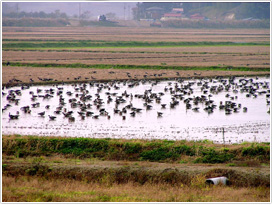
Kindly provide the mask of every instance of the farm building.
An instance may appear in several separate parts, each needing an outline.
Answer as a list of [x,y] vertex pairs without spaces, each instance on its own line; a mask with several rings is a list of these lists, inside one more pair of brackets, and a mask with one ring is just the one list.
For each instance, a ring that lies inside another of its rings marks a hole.
[[190,14],[190,19],[203,20],[205,19],[205,17],[198,13],[195,14],[191,15]]
[[159,19],[163,16],[164,12],[165,12],[163,8],[157,7],[151,7],[147,9],[146,8],[145,18],[148,19]]
[[171,12],[169,13],[165,13],[162,18],[161,20],[163,21],[166,20],[174,20],[187,19],[185,15],[183,13],[183,8],[173,8]]

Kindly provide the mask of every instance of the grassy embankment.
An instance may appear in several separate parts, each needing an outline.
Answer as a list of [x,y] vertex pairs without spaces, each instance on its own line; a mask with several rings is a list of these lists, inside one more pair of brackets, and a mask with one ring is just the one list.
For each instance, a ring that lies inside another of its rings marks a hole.
[[[18,136],[3,136],[3,180],[4,200],[9,201],[111,201],[234,201],[267,201],[269,190],[269,174],[264,174],[259,171],[263,166],[269,166],[270,154],[270,143],[249,143],[229,145],[218,145],[206,140],[197,142],[183,141],[153,140],[98,139],[82,138]],[[226,187],[220,186],[216,188],[205,185],[205,177],[227,176],[231,182],[231,186]],[[232,197],[217,197],[217,191],[230,192],[230,190],[238,193],[242,191],[244,195],[240,193],[240,198],[236,195],[231,194]],[[243,168],[252,167],[255,172],[243,172]],[[71,184],[79,184],[77,190],[71,188]],[[255,193],[255,197],[247,197],[249,193]],[[213,168],[212,165],[221,165],[221,168]],[[146,193],[136,192],[140,189],[144,189]],[[163,196],[154,195],[158,192],[162,192]],[[169,194],[168,189],[177,191]],[[192,169],[187,170],[183,168],[193,166]],[[153,164],[160,162],[154,168]],[[117,191],[122,191],[123,195]],[[168,168],[175,166],[177,168]]]
[[184,51],[178,52],[172,51],[174,52],[168,51],[136,51],[124,50],[126,51],[120,50],[110,50],[103,50],[99,49],[95,50],[94,49],[90,50],[86,50],[78,48],[73,48],[73,50],[69,49],[61,48],[51,49],[53,48],[44,48],[38,49],[26,48],[7,48],[2,50],[7,51],[30,51],[49,52],[75,52],[92,53],[133,53],[140,54],[138,53],[155,54],[203,54],[212,54],[223,55],[228,54],[244,56],[251,55],[269,55],[269,53],[253,53],[255,54],[249,53],[251,54],[245,53],[246,54],[235,52],[205,52],[207,51],[201,52],[190,52]]
[[[95,64],[91,65],[79,63],[69,64],[46,63],[29,63],[13,62],[9,62],[9,66],[38,67],[50,67],[61,68],[65,67],[70,68],[88,68],[109,69],[143,69],[160,70],[164,69],[177,70],[212,70],[225,71],[229,70],[234,71],[270,71],[270,68],[258,68],[242,67],[224,66],[207,66],[209,67],[201,66],[202,67],[194,66],[178,66],[156,65],[123,65]],[[7,63],[8,62],[3,62],[2,64],[4,67]]]
[[119,140],[107,138],[108,139],[78,138],[48,137],[22,136],[18,135],[17,137],[7,136],[3,137],[3,153],[10,155],[17,155],[20,157],[42,155],[59,154],[82,158],[91,157],[96,157],[101,159],[114,160],[134,160],[139,161],[143,160],[163,162],[171,161],[170,162],[180,161],[182,156],[194,156],[193,162],[198,163],[222,163],[229,162],[236,159],[241,160],[248,158],[255,158],[262,162],[268,163],[270,159],[269,143],[249,143],[244,146],[237,144],[232,145],[228,148],[221,145],[217,145],[207,140],[196,142],[188,142],[184,140],[180,141],[158,140],[147,141],[143,140]]

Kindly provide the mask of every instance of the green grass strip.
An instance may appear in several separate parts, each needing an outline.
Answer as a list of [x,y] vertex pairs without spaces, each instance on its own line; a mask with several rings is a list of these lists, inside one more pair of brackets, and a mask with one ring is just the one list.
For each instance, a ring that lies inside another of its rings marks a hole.
[[181,47],[194,46],[249,46],[270,46],[270,42],[205,42],[207,41],[199,42],[156,42],[134,41],[87,41],[84,40],[80,41],[69,41],[47,42],[31,42],[33,41],[26,42],[22,42],[4,43],[2,46],[3,49],[8,48],[72,48],[76,47],[80,48],[97,47],[167,47],[172,46],[170,47],[177,46]]
[[[210,66],[206,67],[202,66],[203,67],[190,66],[192,67],[184,66],[178,66],[156,65],[122,65],[116,64],[118,65],[106,64],[97,64],[91,65],[78,63],[70,64],[66,64],[44,63],[26,63],[14,62],[10,62],[9,66],[16,66],[20,67],[24,66],[31,67],[36,67],[53,68],[51,67],[58,68],[88,68],[93,69],[91,68],[104,69],[145,69],[160,70],[164,69],[175,70],[213,70],[224,71],[228,70],[235,71],[270,71],[270,68],[255,68],[244,67],[222,66]],[[7,62],[3,62],[2,65],[5,66]]]
[[[18,137],[9,139],[9,137],[3,138],[3,144],[2,149],[3,153],[20,157],[43,155],[48,156],[52,154],[71,155],[83,158],[94,157],[111,160],[153,161],[159,162],[168,161],[180,161],[182,156],[196,156],[195,163],[224,163],[232,160],[235,158],[257,158],[264,162],[269,162],[270,158],[270,145],[258,144],[251,144],[251,146],[245,146],[241,149],[239,146],[231,148],[232,149],[213,146],[211,141],[201,141],[193,143],[189,143],[185,141],[157,140],[155,141],[143,141],[110,139],[80,138],[65,138],[26,136],[28,137]],[[210,147],[206,147],[206,142],[212,145]]]
[[156,54],[198,54],[207,55],[211,54],[224,55],[231,55],[229,54],[242,56],[255,55],[269,55],[269,52],[259,53],[248,53],[228,52],[180,52],[172,51],[174,52],[168,51],[137,51],[117,50],[99,50],[101,49],[95,50],[86,50],[82,49],[76,50],[74,47],[74,50],[61,48],[53,49],[54,48],[46,49],[41,49],[21,48],[5,48],[7,49],[3,49],[3,51],[29,51],[48,52],[69,52],[69,53],[73,52],[94,53],[137,53]]

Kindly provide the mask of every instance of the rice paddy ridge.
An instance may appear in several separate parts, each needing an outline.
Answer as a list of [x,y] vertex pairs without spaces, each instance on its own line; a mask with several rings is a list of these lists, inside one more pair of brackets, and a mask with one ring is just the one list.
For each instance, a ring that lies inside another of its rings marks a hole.
[[118,64],[114,65],[110,64],[85,64],[79,63],[69,64],[47,63],[30,63],[16,62],[12,62],[8,61],[10,62],[4,62],[3,61],[2,66],[8,65],[9,66],[18,66],[39,67],[57,67],[78,68],[92,68],[107,69],[111,68],[112,69],[158,69],[158,70],[162,69],[183,70],[222,70],[243,71],[270,71],[270,68],[266,68],[244,67],[237,67],[225,65],[226,66],[206,66],[208,67],[202,66],[178,66],[156,65],[126,65]]
[[221,55],[230,54],[243,56],[254,55],[269,55],[269,53],[248,53],[230,52],[232,53],[226,52],[185,52],[187,51],[182,52],[178,52],[172,51],[174,52],[160,51],[128,51],[108,50],[91,50],[73,49],[74,50],[69,49],[57,48],[59,49],[49,48],[36,49],[26,48],[7,48],[2,50],[7,51],[30,51],[49,52],[78,52],[97,53],[144,53],[167,54],[214,54]]
[[190,46],[261,46],[270,46],[270,42],[212,42],[208,41],[192,42],[178,41],[180,42],[169,42],[161,41],[157,42],[137,41],[98,41],[80,40],[75,41],[56,41],[58,42],[51,41],[47,42],[47,41],[43,42],[37,41],[16,42],[12,43],[10,42],[1,44],[3,49],[10,48],[53,48],[62,47],[66,48],[81,47],[87,48],[88,47],[140,47],[166,47],[170,46],[171,47],[176,46],[180,47],[185,46],[185,47]]

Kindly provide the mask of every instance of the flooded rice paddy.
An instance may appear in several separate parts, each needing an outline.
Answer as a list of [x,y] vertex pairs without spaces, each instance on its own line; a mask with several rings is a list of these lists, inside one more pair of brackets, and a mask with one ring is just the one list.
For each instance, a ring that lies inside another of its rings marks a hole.
[[7,88],[3,88],[2,97],[2,134],[13,134],[47,136],[95,137],[100,138],[125,138],[187,140],[211,140],[217,143],[240,143],[244,141],[270,142],[270,134],[270,88],[269,77],[259,77],[245,78],[239,77],[219,78],[213,79],[206,78],[185,80],[180,79],[165,81],[146,80],[134,81],[112,81],[104,83],[98,82],[36,86],[27,86]]

